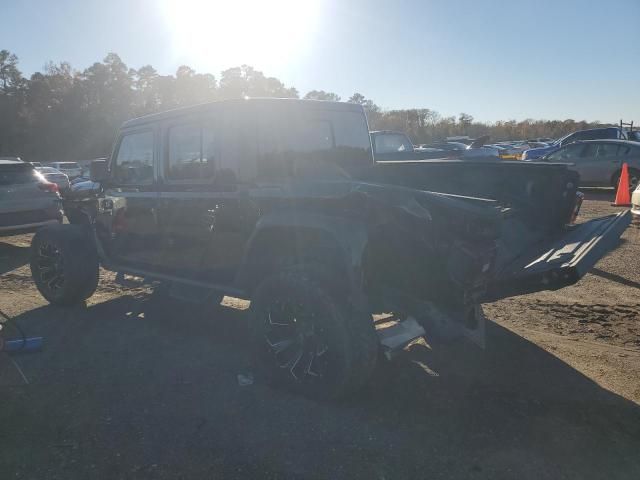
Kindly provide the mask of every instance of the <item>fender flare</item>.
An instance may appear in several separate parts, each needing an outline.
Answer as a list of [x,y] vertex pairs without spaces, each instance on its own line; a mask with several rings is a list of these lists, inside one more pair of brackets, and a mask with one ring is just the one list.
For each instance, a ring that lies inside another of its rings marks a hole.
[[[324,253],[330,252],[331,259],[344,272],[352,295],[357,292],[361,294],[363,258],[368,242],[368,233],[364,222],[354,218],[340,217],[328,214],[294,209],[273,211],[265,215],[259,220],[249,240],[239,269],[234,282],[238,288],[250,292],[264,276],[270,273],[269,269],[276,266],[268,263],[273,258],[264,258],[271,253],[270,249],[274,247],[274,239],[281,239],[286,245],[276,245],[280,252],[292,245],[296,248],[288,252],[293,257],[300,253],[307,254],[320,244],[326,248]],[[302,241],[313,238],[311,245]]]

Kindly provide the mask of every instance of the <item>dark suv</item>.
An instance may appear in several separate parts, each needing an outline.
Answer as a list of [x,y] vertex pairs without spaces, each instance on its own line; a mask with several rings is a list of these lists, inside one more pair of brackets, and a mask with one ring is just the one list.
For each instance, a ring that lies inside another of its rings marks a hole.
[[[629,221],[628,212],[570,227],[576,211],[577,175],[562,164],[509,162],[374,162],[366,118],[362,106],[343,103],[274,99],[254,99],[214,103],[162,113],[128,121],[122,127],[110,160],[92,164],[92,179],[101,184],[100,192],[75,203],[77,219],[84,212],[84,221],[40,231],[33,239],[31,267],[38,290],[52,303],[68,305],[84,301],[96,289],[99,266],[164,284],[168,293],[206,303],[218,301],[225,294],[251,300],[249,327],[257,374],[315,397],[336,397],[358,388],[369,379],[381,348],[389,355],[426,331],[449,336],[463,334],[482,343],[483,319],[480,302],[574,283],[615,243]],[[377,312],[395,312],[399,322],[384,331],[376,330],[371,316]],[[434,186],[448,193],[433,193]]]

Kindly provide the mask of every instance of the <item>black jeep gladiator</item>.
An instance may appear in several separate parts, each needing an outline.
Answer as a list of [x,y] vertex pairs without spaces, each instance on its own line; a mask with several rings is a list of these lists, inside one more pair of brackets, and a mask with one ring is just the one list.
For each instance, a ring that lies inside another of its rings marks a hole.
[[[66,207],[86,215],[78,224],[56,226],[38,231],[32,242],[31,271],[39,291],[50,303],[68,305],[82,302],[97,289],[99,266],[166,287],[161,291],[207,303],[217,301],[225,294],[251,300],[249,327],[257,374],[313,397],[337,397],[361,387],[371,375],[381,350],[388,355],[424,333],[454,336],[461,333],[481,343],[483,339],[482,302],[545,289],[556,289],[576,282],[618,239],[630,220],[627,212],[572,226],[577,209],[577,174],[564,165],[550,163],[437,161],[375,162],[365,114],[358,104],[275,99],[249,99],[201,105],[129,120],[122,127],[109,160],[92,163],[92,177],[101,187],[88,198],[68,199]],[[393,311],[398,322],[387,329],[376,329],[373,314]]]

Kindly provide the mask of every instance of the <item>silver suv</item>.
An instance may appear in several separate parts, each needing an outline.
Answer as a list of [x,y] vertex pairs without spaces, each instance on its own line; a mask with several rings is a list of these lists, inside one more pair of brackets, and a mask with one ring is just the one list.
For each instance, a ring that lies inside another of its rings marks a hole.
[[0,234],[4,235],[8,234],[29,232],[46,225],[62,223],[61,201],[58,191],[58,186],[45,180],[35,169],[31,164],[19,161],[7,160],[0,160]]

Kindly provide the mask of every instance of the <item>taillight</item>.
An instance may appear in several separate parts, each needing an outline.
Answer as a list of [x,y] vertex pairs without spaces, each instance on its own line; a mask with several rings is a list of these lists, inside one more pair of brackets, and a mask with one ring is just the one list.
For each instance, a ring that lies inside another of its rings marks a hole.
[[38,188],[45,191],[53,193],[59,193],[59,188],[57,184],[52,182],[44,181],[45,182],[41,182],[38,184]]

